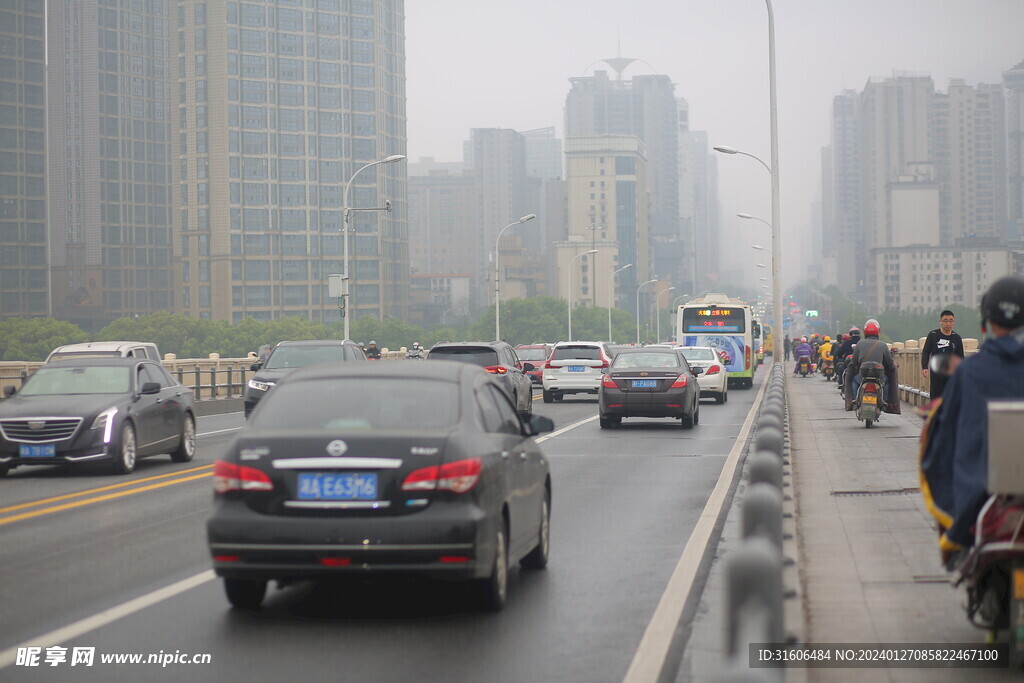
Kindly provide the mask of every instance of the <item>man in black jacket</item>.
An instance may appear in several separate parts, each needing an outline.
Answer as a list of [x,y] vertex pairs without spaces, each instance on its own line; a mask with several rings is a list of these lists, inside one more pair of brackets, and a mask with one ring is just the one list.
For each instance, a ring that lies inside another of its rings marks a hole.
[[945,353],[954,353],[963,359],[964,355],[963,341],[959,334],[953,332],[955,317],[952,311],[944,310],[940,315],[940,328],[930,331],[922,349],[921,358],[922,375],[930,380],[930,399],[940,397],[948,380],[946,376],[930,373],[929,366],[930,359],[933,355]]
[[[861,365],[867,362],[880,363],[883,367],[886,378],[895,372],[895,363],[887,345],[879,340],[880,326],[876,320],[872,319],[867,321],[864,327],[864,339],[856,343],[850,364],[846,370],[846,378],[852,378],[849,384],[851,391],[846,393],[848,410],[852,410],[853,403],[857,400],[861,383],[860,371]],[[892,388],[887,378],[885,385],[885,398],[887,405],[890,401],[890,394]]]

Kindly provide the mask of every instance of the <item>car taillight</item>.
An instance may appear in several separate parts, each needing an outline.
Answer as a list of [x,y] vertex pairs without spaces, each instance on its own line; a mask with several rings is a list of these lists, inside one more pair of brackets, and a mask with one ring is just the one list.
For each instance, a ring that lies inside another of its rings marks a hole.
[[214,466],[214,489],[216,493],[224,493],[235,490],[272,491],[274,487],[268,475],[262,471],[251,467],[243,466],[225,461],[217,460]]
[[688,380],[686,375],[680,374],[670,387],[672,388],[684,388],[688,386]]
[[551,362],[551,360],[547,360],[543,365],[544,370],[545,369],[551,369],[554,367]]
[[445,490],[457,493],[464,493],[472,489],[478,481],[480,472],[482,468],[482,462],[480,458],[470,458],[440,465],[421,468],[413,471],[403,480],[402,491]]
[[507,373],[507,369],[503,366],[497,365],[495,366],[490,366],[483,368],[488,372],[494,374],[503,375]]
[[599,367],[599,369],[605,369],[609,367],[610,367],[610,363],[608,359],[604,359],[603,358],[602,363]]
[[712,365],[706,371],[705,375],[711,375],[720,373],[721,366],[717,365]]
[[618,387],[610,375],[606,374],[602,378],[602,387],[607,388],[614,389]]

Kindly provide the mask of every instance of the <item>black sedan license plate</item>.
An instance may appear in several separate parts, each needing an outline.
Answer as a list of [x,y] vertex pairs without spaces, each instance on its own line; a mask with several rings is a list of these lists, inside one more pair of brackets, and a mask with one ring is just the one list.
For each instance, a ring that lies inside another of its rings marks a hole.
[[644,379],[642,380],[632,380],[631,388],[657,388],[658,384],[658,380],[648,379]]
[[55,444],[41,444],[37,445],[23,444],[19,444],[19,457],[55,457],[56,453],[55,448]]
[[300,473],[298,480],[298,500],[307,500],[338,501],[353,500],[377,500],[378,494],[378,482],[376,473]]

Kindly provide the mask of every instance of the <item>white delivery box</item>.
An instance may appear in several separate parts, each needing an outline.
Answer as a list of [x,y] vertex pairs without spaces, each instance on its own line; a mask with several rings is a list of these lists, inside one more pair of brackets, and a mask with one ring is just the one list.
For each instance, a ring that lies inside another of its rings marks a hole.
[[988,491],[992,494],[1024,495],[1024,401],[990,401],[988,405]]

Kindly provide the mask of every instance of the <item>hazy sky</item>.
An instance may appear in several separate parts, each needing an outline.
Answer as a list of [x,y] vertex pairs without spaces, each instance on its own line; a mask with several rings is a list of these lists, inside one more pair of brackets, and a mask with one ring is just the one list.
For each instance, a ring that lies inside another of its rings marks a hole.
[[[642,59],[675,81],[677,94],[689,100],[691,128],[708,131],[710,143],[736,146],[769,161],[767,24],[764,0],[519,0],[513,3],[490,0],[406,0],[409,159],[430,155],[441,161],[459,161],[470,127],[505,127],[523,130],[554,125],[562,137],[564,104],[570,76],[582,75],[594,60],[615,56],[619,40],[623,56]],[[775,0],[783,238],[787,255],[810,224],[812,206],[820,186],[820,149],[830,141],[830,100],[844,88],[862,89],[867,79],[904,71],[929,74],[944,92],[950,78],[964,78],[971,84],[1000,82],[1002,72],[1024,60],[1024,0]],[[733,217],[741,210],[770,219],[770,187],[765,169],[749,158],[719,156],[722,223],[745,240],[767,244],[765,226]],[[785,280],[795,279],[794,260],[783,258]],[[638,63],[625,73],[653,73],[649,66]],[[758,259],[744,254],[747,266]]]

